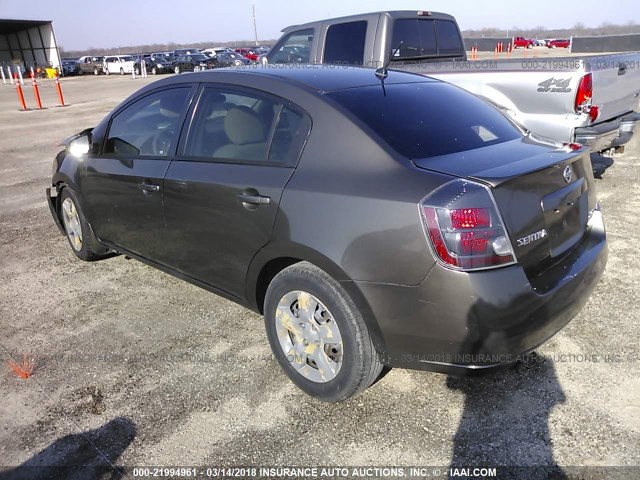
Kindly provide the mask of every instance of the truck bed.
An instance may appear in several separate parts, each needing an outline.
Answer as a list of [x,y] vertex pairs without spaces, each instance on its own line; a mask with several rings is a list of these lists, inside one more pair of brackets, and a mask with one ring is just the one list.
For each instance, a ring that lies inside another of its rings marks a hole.
[[[549,58],[525,58],[494,60],[441,61],[436,63],[392,63],[390,68],[410,71],[418,74],[430,76],[459,86],[497,105],[514,119],[539,135],[566,141],[575,141],[575,130],[582,127],[599,125],[612,121],[623,115],[639,110],[640,84],[640,52],[617,54],[573,56]],[[575,113],[576,90],[581,78],[588,73],[592,73],[593,93],[592,104],[599,107],[599,116],[592,125],[586,115]]]

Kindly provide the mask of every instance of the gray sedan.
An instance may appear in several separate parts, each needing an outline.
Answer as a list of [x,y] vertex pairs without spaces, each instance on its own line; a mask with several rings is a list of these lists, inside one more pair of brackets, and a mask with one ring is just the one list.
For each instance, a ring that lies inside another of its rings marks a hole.
[[281,368],[302,390],[323,401],[341,401],[363,391],[378,378],[384,366],[464,373],[512,363],[551,337],[576,315],[598,283],[607,259],[606,235],[596,195],[588,150],[576,144],[553,143],[531,136],[490,105],[454,86],[419,75],[392,71],[379,76],[369,69],[313,67],[299,68],[262,67],[210,71],[167,78],[147,86],[123,102],[97,126],[71,137],[55,159],[52,186],[46,191],[53,217],[80,260],[98,260],[115,252],[125,254],[264,314],[267,336]]

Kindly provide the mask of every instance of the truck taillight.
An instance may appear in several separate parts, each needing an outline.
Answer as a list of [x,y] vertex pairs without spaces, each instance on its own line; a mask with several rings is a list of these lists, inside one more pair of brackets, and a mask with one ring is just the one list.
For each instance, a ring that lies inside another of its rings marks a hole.
[[576,113],[588,113],[591,122],[595,122],[599,115],[599,107],[592,105],[593,89],[592,73],[587,73],[580,80],[577,88],[574,107]]
[[461,270],[471,270],[492,268],[516,263],[515,254],[490,190],[481,184],[464,180],[455,180],[445,185],[421,202],[420,209],[427,235],[438,261],[446,267]]

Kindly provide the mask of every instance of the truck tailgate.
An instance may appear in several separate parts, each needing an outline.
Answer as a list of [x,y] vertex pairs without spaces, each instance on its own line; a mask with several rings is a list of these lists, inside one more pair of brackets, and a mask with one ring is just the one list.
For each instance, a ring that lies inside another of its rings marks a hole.
[[600,115],[597,122],[605,121],[635,110],[639,110],[640,90],[640,53],[635,52],[626,54],[590,57],[586,63],[587,71],[592,71],[593,81],[593,104],[600,107]]

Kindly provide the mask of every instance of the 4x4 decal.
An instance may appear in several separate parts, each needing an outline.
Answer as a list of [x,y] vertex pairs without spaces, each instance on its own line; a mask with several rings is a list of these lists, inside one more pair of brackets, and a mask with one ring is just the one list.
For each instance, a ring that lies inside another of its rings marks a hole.
[[541,92],[544,93],[548,92],[555,93],[567,93],[571,92],[571,88],[569,88],[570,78],[564,79],[556,79],[552,77],[538,84],[537,92]]

